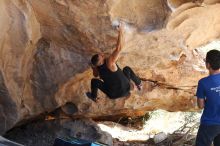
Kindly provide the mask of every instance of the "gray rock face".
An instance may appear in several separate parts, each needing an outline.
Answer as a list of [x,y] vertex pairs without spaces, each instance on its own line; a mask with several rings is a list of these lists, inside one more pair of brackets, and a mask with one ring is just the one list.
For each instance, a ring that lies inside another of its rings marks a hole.
[[[64,119],[60,118],[61,119],[57,118],[56,119],[52,119],[40,120],[33,122],[27,125],[23,125],[22,127],[18,127],[9,132],[4,136],[11,140],[24,144],[26,146],[37,146],[42,145],[46,146],[53,145],[54,142],[56,138],[66,139],[71,140],[75,140],[75,138],[82,139],[91,142],[97,142],[109,145],[109,146],[113,145],[113,141],[112,137],[109,133],[101,131],[101,130],[94,121],[90,120],[91,119],[76,120],[72,120],[69,118]],[[1,137],[0,139],[0,145],[1,143]]]
[[11,128],[12,127],[10,126],[15,124],[18,117],[17,113],[18,113],[17,109],[16,104],[12,99],[10,96],[6,86],[5,85],[3,77],[1,73],[0,74],[0,99],[1,103],[0,108],[0,117],[1,121],[0,128],[1,129],[4,131],[5,131]]

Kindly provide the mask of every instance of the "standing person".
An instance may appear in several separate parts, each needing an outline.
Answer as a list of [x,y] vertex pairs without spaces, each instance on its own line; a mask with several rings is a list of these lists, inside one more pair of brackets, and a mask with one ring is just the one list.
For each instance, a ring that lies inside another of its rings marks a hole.
[[93,75],[96,77],[100,76],[100,79],[94,78],[91,81],[91,93],[90,93],[86,95],[94,101],[96,102],[98,89],[99,89],[106,94],[109,98],[114,99],[121,97],[128,96],[130,95],[130,79],[134,82],[138,89],[141,90],[141,81],[139,77],[137,77],[131,68],[127,66],[121,70],[119,66],[116,63],[119,57],[122,48],[123,34],[124,29],[121,23],[119,26],[119,33],[116,47],[113,52],[109,57],[102,53],[97,54],[93,55],[91,59],[91,63],[93,71]]
[[214,139],[214,146],[220,146],[220,94],[220,51],[216,50],[212,50],[207,53],[206,58],[206,68],[207,68],[209,72],[209,76],[206,77],[199,80],[196,94],[197,98],[198,107],[202,109],[204,108],[203,114],[202,114],[200,126],[197,135],[196,142],[196,146],[210,146]]

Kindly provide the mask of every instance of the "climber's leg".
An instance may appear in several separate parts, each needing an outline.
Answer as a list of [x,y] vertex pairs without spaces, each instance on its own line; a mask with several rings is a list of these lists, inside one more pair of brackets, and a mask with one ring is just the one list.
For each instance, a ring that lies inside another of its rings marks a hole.
[[104,85],[104,82],[98,79],[92,79],[91,82],[91,95],[86,95],[94,101],[96,101],[98,92],[98,88],[99,89],[106,94],[107,92]]
[[131,79],[135,84],[137,86],[138,90],[141,90],[142,84],[141,85],[141,80],[133,71],[130,67],[127,66],[123,68],[123,71],[126,76],[129,80]]

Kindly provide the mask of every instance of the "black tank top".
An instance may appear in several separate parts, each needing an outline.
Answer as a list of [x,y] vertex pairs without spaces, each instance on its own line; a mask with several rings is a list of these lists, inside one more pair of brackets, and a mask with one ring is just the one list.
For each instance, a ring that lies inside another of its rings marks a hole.
[[130,90],[130,82],[123,72],[119,67],[117,64],[117,71],[113,72],[107,67],[106,60],[105,63],[102,65],[98,67],[99,74],[100,78],[104,81],[104,85],[108,93],[111,98],[116,98],[128,95],[128,94]]

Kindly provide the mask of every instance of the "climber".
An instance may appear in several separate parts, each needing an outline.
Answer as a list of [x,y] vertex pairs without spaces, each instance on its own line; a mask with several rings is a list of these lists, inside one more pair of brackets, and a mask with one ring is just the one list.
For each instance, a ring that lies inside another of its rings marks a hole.
[[91,61],[91,66],[93,70],[93,75],[96,77],[100,76],[100,79],[94,78],[91,81],[91,92],[88,92],[87,95],[90,98],[94,101],[96,102],[98,89],[99,89],[103,92],[111,99],[115,99],[121,97],[128,97],[130,94],[130,79],[134,82],[138,90],[141,90],[142,86],[140,78],[135,75],[131,68],[127,66],[123,68],[123,70],[122,71],[116,63],[119,57],[119,55],[123,46],[122,45],[124,28],[124,24],[120,23],[118,27],[118,33],[119,33],[116,47],[111,55],[107,57],[107,55],[100,53],[92,56]]
[[211,146],[212,141],[214,140],[214,146],[220,146],[220,51],[216,50],[212,50],[207,53],[205,61],[206,65],[206,67],[209,71],[209,76],[206,77],[199,80],[196,94],[197,98],[198,107],[202,109],[204,108],[204,110],[201,118],[200,125],[197,135],[196,142],[196,146]]

